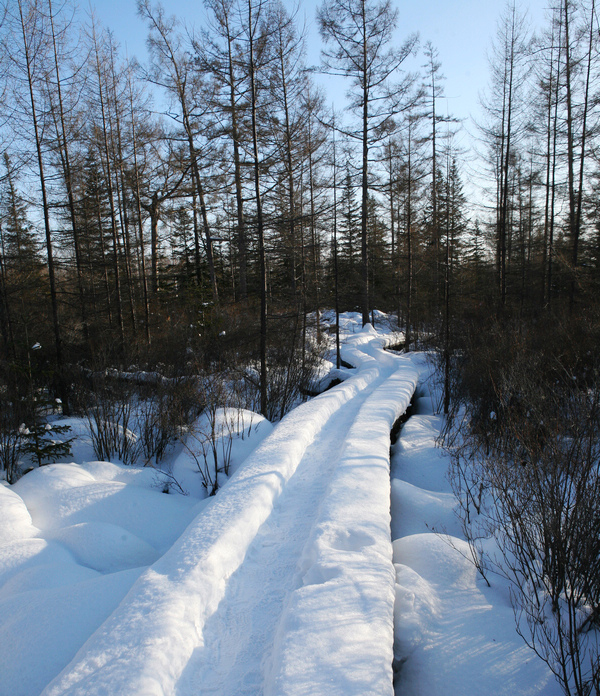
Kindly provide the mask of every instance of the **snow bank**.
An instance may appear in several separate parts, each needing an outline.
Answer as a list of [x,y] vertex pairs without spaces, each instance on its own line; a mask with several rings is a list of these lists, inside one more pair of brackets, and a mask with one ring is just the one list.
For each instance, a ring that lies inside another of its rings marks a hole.
[[4,485],[0,485],[0,546],[9,542],[35,536],[38,531],[33,525],[31,517],[27,508],[22,498],[11,489]]
[[195,514],[195,499],[166,495],[156,489],[156,472],[102,462],[92,462],[83,466],[72,464],[56,464],[34,469],[10,488],[0,486],[0,645],[0,696],[31,695],[39,693],[71,661],[82,644],[107,618],[121,601],[144,568],[152,563],[171,545]]
[[[227,580],[239,566],[258,530],[268,516],[285,483],[293,473],[306,449],[333,413],[381,375],[382,365],[351,344],[343,358],[358,365],[357,374],[338,387],[299,407],[285,417],[249,458],[245,464],[206,506],[169,551],[141,576],[115,612],[81,649],[73,662],[44,692],[45,696],[61,694],[98,694],[113,693],[155,695],[171,693],[195,647],[203,643],[202,630],[206,620],[215,610],[224,593]],[[343,564],[353,558],[359,577],[365,578],[366,569],[357,550],[373,548],[371,558],[381,566],[381,571],[372,571],[373,585],[362,589],[349,578],[344,582],[349,594],[344,601],[359,599],[364,592],[373,592],[374,599],[364,611],[359,610],[363,620],[374,620],[373,626],[363,623],[363,637],[354,644],[354,653],[373,636],[391,641],[391,600],[393,592],[389,523],[376,514],[371,522],[365,521],[366,532],[357,529],[358,536],[337,544]],[[361,486],[366,492],[359,510],[369,513],[372,486],[374,496],[382,492],[383,480],[387,475],[387,453],[389,438],[383,448],[384,426],[377,433],[377,452],[374,456],[369,440],[356,442],[347,462],[346,483],[339,482],[341,493],[324,519],[331,519],[337,507],[349,503],[347,487]],[[387,435],[398,406],[391,404],[391,393],[387,393],[388,400],[381,408],[381,418],[386,419]],[[371,456],[361,475],[352,472],[352,456]],[[358,344],[367,344],[375,338],[373,330],[368,328],[355,336]],[[378,620],[372,615],[381,596],[390,609]],[[391,651],[386,668],[381,665],[372,668],[384,670],[390,681]],[[390,369],[397,364],[392,356],[383,356]],[[385,523],[388,527],[387,543],[381,540]],[[383,499],[389,500],[389,478]],[[351,522],[346,514],[340,530]],[[374,586],[384,578],[384,589]]]
[[64,574],[68,583],[60,586],[40,588],[0,597],[0,645],[4,646],[0,653],[0,696],[32,696],[41,692],[45,685],[67,665],[83,642],[112,612],[132,585],[140,571],[136,569],[108,575],[98,575],[73,563],[63,563],[48,570],[38,565],[37,573],[52,571]]
[[408,360],[384,354],[372,328],[367,326],[348,352],[354,360],[359,358],[359,346],[391,375],[365,402],[351,428],[337,469],[304,553],[302,566],[303,584],[292,595],[281,620],[274,652],[271,677],[267,680],[265,694],[365,696],[369,694],[383,695],[392,693],[394,574],[391,558],[389,498],[389,461],[390,431],[394,422],[407,409],[419,375]]
[[[186,497],[166,495],[154,488],[131,485],[112,479],[107,480],[97,479],[92,475],[93,465],[89,470],[74,464],[56,464],[35,469],[18,481],[13,488],[24,500],[36,526],[47,532],[74,525],[92,522],[116,525],[149,544],[160,554],[168,549],[193,517],[191,509],[197,501]],[[108,467],[100,467],[100,471],[114,472],[120,470],[122,476],[140,480],[128,467],[112,465]],[[150,487],[152,478],[148,477],[146,482]]]

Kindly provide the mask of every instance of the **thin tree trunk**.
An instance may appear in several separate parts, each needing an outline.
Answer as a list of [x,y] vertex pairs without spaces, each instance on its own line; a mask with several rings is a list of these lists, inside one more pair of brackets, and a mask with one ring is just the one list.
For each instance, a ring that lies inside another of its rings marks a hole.
[[509,177],[512,122],[514,62],[515,7],[513,11],[511,29],[510,52],[508,71],[508,94],[506,118],[506,131],[505,152],[503,156],[504,170],[501,191],[500,230],[501,230],[500,249],[501,289],[500,287],[501,305],[504,309],[506,304],[507,240],[509,226],[508,221]]
[[310,223],[313,264],[313,268],[315,291],[315,305],[316,321],[317,341],[320,341],[321,336],[320,319],[320,306],[319,277],[320,265],[318,243],[316,231],[315,216],[314,189],[313,166],[312,138],[311,121],[311,114],[309,114],[308,129],[308,141],[309,185],[310,207]]
[[412,292],[413,294],[412,281],[413,272],[412,265],[412,166],[412,124],[409,117],[408,136],[408,153],[407,186],[407,207],[406,211],[407,231],[407,290],[406,313],[405,348],[405,352],[409,352],[412,338],[411,335],[412,311]]
[[78,225],[75,208],[68,141],[62,94],[62,83],[60,74],[53,13],[51,0],[48,0],[49,15],[52,38],[58,102],[59,109],[60,131],[58,139],[59,149],[63,166],[63,172],[67,191],[68,205],[73,237],[76,266],[77,284],[80,302],[81,317],[85,341],[89,342],[89,329],[87,319],[86,305],[84,289]]
[[39,127],[36,104],[33,86],[33,79],[29,45],[27,40],[25,20],[23,13],[22,0],[18,0],[25,57],[31,110],[32,123],[34,132],[39,178],[41,191],[46,245],[51,302],[53,324],[55,343],[55,350],[57,374],[57,389],[63,405],[63,413],[67,416],[70,412],[67,391],[63,376],[64,368],[61,328],[60,326],[56,285],[54,256],[49,215],[49,209]]
[[586,79],[584,98],[582,131],[578,186],[576,206],[575,231],[575,236],[573,240],[572,265],[573,265],[573,277],[571,289],[571,305],[574,301],[577,287],[578,247],[581,226],[582,208],[583,185],[587,128],[591,68],[593,41],[593,33],[595,9],[595,0],[592,0],[590,15],[590,24]]
[[151,343],[150,322],[150,314],[147,279],[145,257],[144,234],[142,220],[142,213],[140,197],[140,190],[139,171],[137,155],[137,137],[135,125],[133,102],[133,92],[131,82],[131,77],[129,77],[130,110],[132,129],[132,140],[134,168],[136,208],[137,215],[142,283],[144,306],[146,342],[149,347]]
[[334,292],[335,314],[336,357],[336,366],[339,370],[341,366],[340,334],[339,317],[339,285],[338,262],[337,214],[337,173],[336,150],[335,127],[335,112],[333,118],[333,245],[334,267]]
[[125,177],[123,161],[123,153],[119,107],[116,89],[117,77],[115,73],[113,47],[111,43],[111,69],[115,124],[116,128],[116,142],[117,164],[115,175],[115,183],[117,187],[117,199],[119,207],[119,215],[123,247],[125,278],[127,286],[133,339],[137,348],[137,321],[135,309],[135,295],[134,290],[131,257],[131,245],[129,229],[129,219],[127,207]]
[[444,350],[443,354],[444,360],[444,391],[443,404],[444,414],[448,416],[450,401],[450,278],[451,252],[450,241],[450,209],[452,204],[450,186],[450,168],[449,163],[450,157],[448,152],[446,192],[446,238],[445,261],[444,286]]
[[291,291],[294,296],[296,293],[296,251],[295,228],[295,194],[294,173],[292,151],[292,141],[287,90],[287,82],[285,73],[284,56],[283,50],[280,50],[280,64],[282,83],[284,102],[284,121],[285,143],[285,152],[287,171],[290,229],[291,263]]
[[235,84],[234,67],[232,51],[232,40],[227,19],[228,69],[229,73],[230,93],[231,122],[234,162],[234,177],[236,196],[237,234],[240,296],[242,300],[247,300],[247,253],[246,234],[243,204],[243,197],[239,143],[240,139],[237,118],[237,108],[235,98]]
[[569,0],[564,0],[563,8],[564,12],[565,44],[565,74],[567,121],[567,151],[569,214],[569,233],[572,244],[570,299],[570,306],[573,307],[576,282],[575,278],[578,249],[578,236],[575,187],[574,158],[573,112],[571,74],[571,56],[569,30]]
[[363,104],[362,127],[362,157],[361,180],[361,296],[362,322],[363,326],[370,322],[369,311],[368,248],[368,231],[367,227],[368,205],[368,111],[369,104],[367,48],[367,37],[366,16],[364,4],[364,0],[362,0],[362,55],[361,78],[363,82],[362,93]]
[[7,360],[10,356],[14,360],[16,357],[16,349],[12,325],[12,321],[10,309],[10,304],[8,300],[6,269],[5,261],[6,257],[3,230],[0,222],[0,274],[2,301],[0,307],[0,321],[2,328],[2,335],[5,346],[5,356]]
[[548,91],[547,117],[546,160],[546,172],[545,191],[544,214],[543,248],[542,259],[542,306],[545,306],[547,302],[546,287],[546,280],[548,256],[550,198],[551,151],[552,139],[552,111],[554,64],[553,60],[554,52],[554,28],[551,37],[550,68]]
[[261,414],[266,416],[268,403],[266,348],[267,344],[267,298],[266,265],[264,237],[264,226],[260,185],[260,172],[257,127],[257,90],[255,70],[253,14],[252,0],[248,0],[249,69],[251,90],[251,114],[254,169],[254,181],[257,215],[259,251],[260,301],[261,305],[260,316],[260,388]]

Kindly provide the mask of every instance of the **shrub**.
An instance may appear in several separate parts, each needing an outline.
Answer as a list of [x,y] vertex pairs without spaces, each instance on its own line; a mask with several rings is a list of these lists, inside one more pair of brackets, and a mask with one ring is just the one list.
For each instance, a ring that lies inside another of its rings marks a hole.
[[[450,480],[459,501],[464,528],[482,573],[489,566],[509,579],[517,626],[526,643],[548,664],[566,694],[582,696],[600,692],[600,371],[587,351],[588,340],[581,340],[583,355],[579,355],[569,337],[558,331],[543,342],[535,331],[507,331],[495,326],[490,334],[470,337],[467,348],[455,364],[455,393],[454,410],[443,439],[452,456]],[[482,538],[494,538],[498,552],[482,559]]]

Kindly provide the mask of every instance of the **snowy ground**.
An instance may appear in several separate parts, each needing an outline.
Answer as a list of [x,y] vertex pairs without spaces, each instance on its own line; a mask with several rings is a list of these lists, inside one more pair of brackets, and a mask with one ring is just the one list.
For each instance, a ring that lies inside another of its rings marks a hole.
[[[220,695],[392,696],[392,659],[398,664],[397,693],[403,696],[449,694],[559,694],[557,686],[516,635],[506,587],[483,588],[473,568],[459,553],[462,541],[456,537],[451,546],[429,530],[433,525],[458,535],[452,511],[454,503],[445,479],[446,462],[434,445],[440,418],[433,415],[435,395],[428,395],[428,367],[422,355],[394,356],[382,347],[397,340],[378,314],[378,330],[360,328],[359,315],[343,316],[343,360],[355,367],[333,372],[343,383],[292,411],[274,428],[257,415],[245,414],[244,438],[234,438],[231,477],[213,498],[205,499],[189,450],[173,451],[170,468],[190,495],[164,494],[165,482],[157,471],[94,461],[81,424],[71,423],[80,436],[72,452],[76,463],[51,465],[32,471],[12,487],[0,485],[0,696],[55,696],[59,694]],[[421,374],[420,399],[394,450],[392,463],[393,565],[390,532],[389,431],[408,403]]]
[[[433,415],[438,397],[428,375],[430,371],[422,356],[415,355],[413,359],[422,372],[413,415],[401,431],[401,437],[392,449],[392,533],[396,573],[395,656],[397,666],[396,689],[397,696],[480,696],[487,693],[496,696],[558,696],[562,692],[547,668],[526,646],[515,630],[515,623],[507,585],[496,575],[488,576],[492,587],[488,587],[468,558],[469,552],[454,514],[455,500],[446,477],[448,461],[435,443],[442,424],[442,416]],[[444,536],[431,530],[445,530]]]

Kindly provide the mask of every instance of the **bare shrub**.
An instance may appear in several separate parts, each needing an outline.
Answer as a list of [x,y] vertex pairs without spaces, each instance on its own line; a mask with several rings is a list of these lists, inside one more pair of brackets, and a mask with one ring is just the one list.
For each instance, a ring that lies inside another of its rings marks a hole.
[[509,579],[518,632],[555,675],[565,694],[583,696],[600,693],[600,381],[598,370],[585,359],[573,360],[578,372],[568,369],[572,357],[564,361],[560,358],[561,336],[543,350],[531,350],[538,339],[518,333],[493,343],[489,338],[476,341],[482,351],[467,351],[457,369],[465,372],[457,376],[458,400],[443,439],[453,458],[449,478],[460,503],[460,513],[468,539],[481,559],[483,554],[482,539],[495,539],[497,554],[479,561]]
[[22,440],[19,427],[20,423],[19,415],[15,411],[13,403],[4,398],[0,398],[0,467],[5,473],[6,479],[8,483],[14,483],[19,477],[20,470],[19,461],[21,452]]
[[[271,421],[280,420],[294,407],[316,393],[315,377],[321,360],[325,351],[324,339],[318,340],[312,327],[304,334],[299,316],[278,316],[277,328],[273,330],[267,357],[267,411],[265,415]],[[238,366],[237,374],[243,378],[244,384],[239,384],[238,389],[242,395],[245,407],[254,411],[260,411],[260,390],[258,366],[253,367],[249,365]]]
[[139,440],[133,430],[136,420],[136,408],[137,402],[135,390],[131,385],[103,379],[98,381],[88,399],[83,405],[84,411],[89,425],[89,429],[95,456],[100,460],[110,461],[115,455],[123,464],[134,464],[140,456],[141,448]]
[[196,378],[182,377],[163,381],[155,387],[141,392],[139,396],[136,419],[142,452],[145,463],[160,462],[173,444],[178,440],[184,429],[190,425],[203,409],[204,404]]
[[214,495],[220,486],[222,476],[229,476],[233,439],[240,434],[243,438],[247,427],[249,433],[252,426],[252,417],[245,418],[239,395],[225,374],[210,374],[202,377],[199,381],[199,389],[204,407],[201,415],[189,430],[184,439],[184,447],[195,461],[202,480],[202,484],[209,495]]

